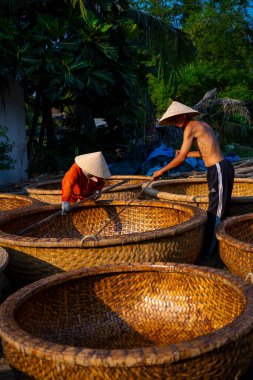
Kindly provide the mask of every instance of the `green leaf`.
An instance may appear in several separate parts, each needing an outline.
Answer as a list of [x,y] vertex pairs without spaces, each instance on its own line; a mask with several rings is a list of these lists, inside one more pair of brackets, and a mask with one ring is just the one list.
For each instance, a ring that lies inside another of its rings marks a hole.
[[113,84],[115,82],[113,76],[111,72],[105,69],[100,69],[102,70],[93,70],[91,74],[91,76],[92,76],[102,81]]
[[69,66],[69,70],[72,71],[77,71],[79,70],[88,68],[91,65],[87,62],[83,61],[79,62],[76,62],[76,63]]
[[80,0],[79,3],[81,14],[84,20],[87,21],[88,17],[87,11],[82,0]]

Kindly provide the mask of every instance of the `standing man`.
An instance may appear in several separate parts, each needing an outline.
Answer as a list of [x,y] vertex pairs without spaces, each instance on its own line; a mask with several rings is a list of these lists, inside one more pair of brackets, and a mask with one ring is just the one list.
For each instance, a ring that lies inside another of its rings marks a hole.
[[[154,172],[152,178],[155,180],[159,179],[165,172],[178,166],[188,157],[201,157],[203,160],[207,169],[207,179],[209,191],[209,206],[207,212],[207,221],[205,229],[203,245],[200,260],[210,259],[213,253],[216,244],[215,227],[219,225],[220,221],[229,215],[230,205],[234,179],[234,169],[230,162],[224,159],[213,129],[207,123],[193,119],[199,112],[174,100],[170,106],[162,117],[159,122],[160,125],[166,125],[171,124],[184,129],[183,142],[180,150],[172,161],[160,170]],[[198,151],[190,152],[190,148],[197,143]]]

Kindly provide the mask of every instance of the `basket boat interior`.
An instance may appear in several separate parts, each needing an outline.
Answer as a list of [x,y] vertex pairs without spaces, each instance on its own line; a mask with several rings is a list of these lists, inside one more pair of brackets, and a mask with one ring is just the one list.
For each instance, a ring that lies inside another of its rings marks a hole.
[[[232,221],[226,225],[225,230],[226,236],[225,238],[229,240],[234,239],[239,242],[248,244],[252,244],[252,250],[253,248],[253,213],[250,217],[250,215],[246,217],[246,216],[242,218],[236,218],[232,223]],[[241,249],[243,249],[243,244],[240,245]]]
[[[18,235],[21,230],[31,225],[35,224],[29,233],[24,233],[24,236],[43,238],[68,238],[79,239],[87,235],[93,235],[102,230],[99,236],[104,238],[121,235],[151,233],[177,226],[186,222],[191,223],[196,213],[195,209],[187,206],[166,204],[157,201],[153,202],[147,201],[143,201],[133,202],[124,209],[128,202],[120,201],[111,202],[102,201],[100,202],[90,202],[83,206],[79,206],[74,209],[68,214],[63,216],[59,214],[46,222],[36,226],[36,222],[41,220],[54,213],[59,211],[59,207],[53,206],[40,207],[35,211],[1,221],[0,230],[9,234]],[[203,224],[204,220],[202,214]]]
[[60,284],[55,282],[53,286],[47,285],[25,297],[15,310],[15,320],[20,328],[36,338],[59,344],[98,349],[128,349],[140,347],[159,346],[174,344],[205,335],[220,329],[229,324],[243,311],[246,302],[242,291],[219,277],[190,273],[172,273],[136,270],[125,273],[101,273],[90,276],[78,276]]

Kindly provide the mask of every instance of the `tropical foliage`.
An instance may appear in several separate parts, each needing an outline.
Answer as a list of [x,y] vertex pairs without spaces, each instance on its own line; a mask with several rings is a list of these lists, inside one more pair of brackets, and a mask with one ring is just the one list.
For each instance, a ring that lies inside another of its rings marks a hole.
[[166,17],[172,18],[181,23],[182,28],[192,39],[196,48],[196,58],[194,62],[190,62],[181,69],[177,81],[173,86],[169,86],[161,79],[150,77],[149,81],[151,97],[157,108],[158,118],[173,100],[177,100],[192,106],[201,100],[204,94],[215,88],[220,96],[215,100],[221,99],[234,108],[233,114],[224,113],[224,109],[220,108],[219,112],[213,112],[208,121],[213,123],[214,127],[218,126],[223,141],[245,137],[252,125],[238,112],[238,104],[248,108],[252,113],[253,95],[252,91],[253,83],[253,72],[252,63],[253,59],[252,42],[253,33],[252,28],[252,17],[248,12],[248,1],[238,1],[234,0],[214,1],[210,0],[203,2],[188,1],[174,2],[155,1],[149,0],[149,12],[158,12],[157,4],[161,4],[161,9],[164,10],[164,3],[168,4]]
[[[160,94],[167,99],[171,98],[178,99],[189,104],[194,104],[202,97],[204,93],[213,88],[217,88],[220,95],[243,100],[253,100],[252,96],[253,74],[252,61],[253,57],[252,44],[252,35],[251,19],[246,12],[246,1],[209,1],[204,1],[199,12],[193,7],[189,7],[189,0],[181,7],[182,17],[184,16],[183,28],[191,37],[195,45],[197,53],[195,61],[184,66],[180,72],[180,79],[176,85],[169,88],[164,84],[162,80],[151,79],[151,89],[159,108],[163,108],[163,103]],[[176,13],[171,9],[172,14]],[[186,18],[186,8],[188,13]],[[162,107],[159,106],[160,102]]]
[[193,56],[194,50],[189,37],[180,30],[152,15],[132,7],[129,1],[52,1],[48,0],[38,1],[2,1],[0,3],[0,53],[2,58],[0,75],[5,78],[19,80],[24,88],[26,103],[33,112],[33,119],[29,128],[28,153],[30,153],[38,125],[40,125],[38,148],[42,150],[46,135],[47,149],[55,149],[56,141],[54,125],[51,113],[52,106],[62,110],[69,116],[67,126],[75,130],[80,132],[75,144],[83,144],[82,134],[87,139],[95,133],[94,117],[104,117],[111,130],[119,129],[123,135],[126,131],[129,137],[137,137],[144,120],[152,116],[152,109],[147,86],[147,75],[162,75],[166,81],[172,78],[180,66]]
[[[210,107],[207,113],[226,141],[238,135],[237,131],[248,133],[251,125],[238,110],[238,105],[252,109],[253,98],[252,91],[253,82],[252,17],[247,13],[248,1],[244,0],[179,0],[54,0],[0,0],[0,101],[4,103],[4,94],[8,88],[8,80],[19,80],[24,88],[28,125],[28,150],[30,161],[35,150],[33,145],[36,140],[37,154],[44,154],[49,160],[48,165],[52,167],[55,155],[62,156],[70,152],[99,149],[106,143],[110,144],[136,142],[140,137],[145,142],[146,131],[165,110],[173,99],[193,106],[211,89],[217,89],[216,104],[219,99],[232,101],[234,113],[224,113],[224,107],[210,115]],[[51,112],[52,106],[65,113],[63,142],[56,133],[56,125]],[[104,117],[109,127],[101,139],[95,127],[94,117]]]

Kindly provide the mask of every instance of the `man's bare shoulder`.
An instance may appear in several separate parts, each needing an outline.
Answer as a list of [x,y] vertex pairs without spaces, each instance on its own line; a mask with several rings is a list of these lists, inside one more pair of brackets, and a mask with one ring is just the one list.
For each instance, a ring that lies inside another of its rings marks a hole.
[[211,128],[211,126],[207,123],[203,121],[197,120],[192,120],[188,123],[187,127],[189,125],[193,127],[196,126],[202,126]]
[[192,133],[195,137],[195,135],[203,132],[207,132],[213,129],[212,128],[208,123],[202,121],[196,120],[191,120],[188,124],[186,128],[188,129],[188,133]]

